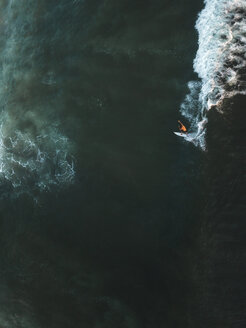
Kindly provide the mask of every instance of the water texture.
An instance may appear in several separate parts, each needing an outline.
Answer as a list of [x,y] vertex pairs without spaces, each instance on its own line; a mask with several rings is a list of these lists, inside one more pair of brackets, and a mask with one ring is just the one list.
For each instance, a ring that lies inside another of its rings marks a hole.
[[[245,91],[244,86],[244,2],[238,1],[159,0],[39,0],[0,0],[0,206],[0,328],[207,328],[240,328],[246,326],[245,269],[246,264],[243,176]],[[180,118],[189,129],[190,142],[173,134]]]
[[59,78],[43,57],[47,46],[55,41],[60,36],[54,35],[48,41],[45,33],[40,33],[40,25],[49,23],[48,14],[43,13],[42,5],[32,1],[1,1],[1,43],[0,61],[1,65],[0,80],[0,95],[1,107],[0,120],[1,124],[0,157],[1,185],[13,195],[23,192],[31,192],[37,189],[46,191],[52,185],[60,185],[72,182],[74,174],[74,162],[71,155],[72,143],[61,131],[59,115],[62,111],[57,107],[61,106],[63,92]]
[[181,113],[192,123],[193,142],[205,150],[205,139],[207,116],[208,111],[213,107],[221,111],[224,100],[240,94],[245,95],[246,93],[245,71],[246,61],[246,6],[245,1],[236,0],[214,1],[206,0],[205,7],[199,15],[196,25],[199,37],[199,46],[194,63],[194,70],[200,79],[199,81],[191,81],[188,85],[190,92],[181,106]]

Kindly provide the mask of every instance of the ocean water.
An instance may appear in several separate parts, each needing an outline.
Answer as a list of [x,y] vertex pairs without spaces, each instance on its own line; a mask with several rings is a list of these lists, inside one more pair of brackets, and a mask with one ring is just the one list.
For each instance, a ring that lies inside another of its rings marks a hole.
[[190,91],[181,106],[181,113],[190,121],[193,138],[192,142],[206,151],[206,128],[208,111],[216,106],[216,110],[223,112],[224,99],[230,99],[237,95],[246,95],[245,71],[246,59],[245,55],[246,45],[246,19],[245,15],[246,11],[246,5],[245,1],[230,0],[220,1],[212,1],[206,0],[205,7],[201,12],[195,26],[199,35],[199,47],[194,62],[194,71],[198,74],[199,80],[189,82],[188,86]]
[[[50,46],[55,40],[46,40],[47,32],[41,25],[46,23],[52,28],[49,16],[51,12],[42,13],[42,6],[30,1],[23,2],[19,1],[1,1],[1,8],[1,88],[1,153],[0,157],[1,175],[1,184],[8,197],[17,196],[22,192],[31,193],[37,189],[42,190],[49,189],[51,185],[57,185],[72,182],[74,174],[74,162],[72,156],[72,144],[66,135],[61,132],[59,115],[62,115],[63,89],[56,79],[60,78],[54,72],[55,68],[45,56],[45,52],[50,51]],[[54,36],[58,43],[59,36]]]
[[[39,0],[0,0],[0,240],[0,328],[7,328],[180,328],[245,327],[245,240],[243,164],[245,150],[243,134],[245,99],[245,2],[241,0],[200,0],[133,0]],[[190,134],[184,138],[174,136],[179,118],[187,125]]]

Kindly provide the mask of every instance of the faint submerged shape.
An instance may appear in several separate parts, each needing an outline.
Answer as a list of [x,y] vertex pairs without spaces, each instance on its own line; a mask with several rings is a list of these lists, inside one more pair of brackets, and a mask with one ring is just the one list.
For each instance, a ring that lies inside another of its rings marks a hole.
[[196,133],[195,144],[205,149],[205,137],[207,118],[207,111],[214,106],[220,111],[224,99],[233,97],[238,94],[246,95],[246,4],[245,0],[205,0],[205,7],[200,14],[196,23],[196,28],[199,34],[199,46],[196,57],[194,61],[194,69],[202,82],[189,82],[188,86],[190,91],[181,106],[181,112],[191,123],[191,130]]
[[51,185],[63,185],[72,182],[74,177],[74,166],[71,154],[72,148],[71,142],[60,132],[59,109],[61,94],[57,85],[55,73],[45,66],[44,45],[48,50],[49,34],[46,39],[42,34],[44,29],[39,30],[39,26],[45,25],[45,8],[35,0],[11,0],[0,2],[0,62],[1,66],[0,77],[0,104],[1,108],[0,115],[0,181],[1,195],[8,191],[15,194],[49,189]]

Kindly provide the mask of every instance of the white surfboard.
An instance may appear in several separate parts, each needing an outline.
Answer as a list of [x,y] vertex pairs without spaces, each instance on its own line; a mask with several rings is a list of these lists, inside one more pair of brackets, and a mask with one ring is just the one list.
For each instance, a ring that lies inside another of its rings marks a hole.
[[196,140],[195,139],[198,135],[195,133],[186,133],[178,132],[174,132],[174,134],[180,137],[183,137],[185,140],[190,141]]
[[178,136],[183,137],[187,136],[187,134],[179,132],[174,132],[174,134]]

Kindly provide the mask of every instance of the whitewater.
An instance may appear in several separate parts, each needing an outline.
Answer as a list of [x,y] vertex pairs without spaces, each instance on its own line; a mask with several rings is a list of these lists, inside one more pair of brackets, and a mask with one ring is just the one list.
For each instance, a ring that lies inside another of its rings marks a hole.
[[246,95],[246,4],[245,0],[205,0],[205,7],[199,15],[196,23],[199,39],[199,47],[193,64],[194,70],[198,75],[199,80],[188,82],[189,92],[181,106],[181,114],[191,123],[191,133],[192,137],[187,141],[190,141],[204,150],[206,149],[206,127],[208,120],[207,116],[210,109],[214,108],[223,113],[223,104],[225,99],[231,98],[239,94]]
[[59,36],[52,36],[51,40],[40,34],[40,25],[47,23],[47,15],[41,5],[34,1],[11,0],[11,1],[0,1],[0,95],[0,183],[1,195],[8,194],[14,195],[24,192],[31,193],[35,191],[49,190],[52,185],[59,186],[69,184],[74,180],[74,162],[72,154],[73,144],[63,132],[60,121],[63,93],[60,83],[61,79],[45,61],[45,50],[51,48],[50,44],[55,42]]

